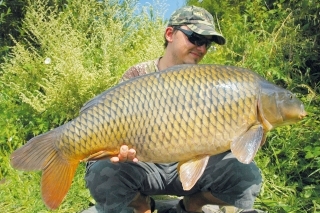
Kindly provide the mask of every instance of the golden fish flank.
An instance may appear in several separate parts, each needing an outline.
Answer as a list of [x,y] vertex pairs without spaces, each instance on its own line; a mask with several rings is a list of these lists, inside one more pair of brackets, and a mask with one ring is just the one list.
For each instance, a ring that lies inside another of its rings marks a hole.
[[[87,103],[81,110],[80,115],[73,120],[51,131],[33,138],[26,144],[12,153],[11,163],[14,168],[25,170],[42,170],[42,197],[45,203],[49,208],[54,209],[60,205],[70,186],[76,169],[80,161],[90,159],[98,159],[117,155],[121,145],[125,144],[137,151],[137,158],[142,161],[157,162],[179,162],[178,170],[180,179],[185,190],[190,190],[202,174],[203,169],[207,164],[209,156],[231,150],[238,160],[244,163],[250,163],[254,157],[260,145],[264,143],[266,133],[276,126],[297,122],[306,115],[303,104],[288,91],[266,81],[252,71],[236,67],[216,65],[179,65],[163,71],[144,75],[122,83],[104,92]],[[65,182],[64,186],[56,187],[55,183]]]

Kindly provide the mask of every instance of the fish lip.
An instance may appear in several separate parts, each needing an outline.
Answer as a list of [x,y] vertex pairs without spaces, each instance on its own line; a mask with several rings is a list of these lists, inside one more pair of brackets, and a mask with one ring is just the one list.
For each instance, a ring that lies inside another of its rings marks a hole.
[[299,119],[302,119],[308,115],[307,112],[303,112],[303,113],[299,115]]
[[303,104],[301,104],[301,112],[299,116],[299,119],[302,119],[308,115],[307,112],[306,112]]

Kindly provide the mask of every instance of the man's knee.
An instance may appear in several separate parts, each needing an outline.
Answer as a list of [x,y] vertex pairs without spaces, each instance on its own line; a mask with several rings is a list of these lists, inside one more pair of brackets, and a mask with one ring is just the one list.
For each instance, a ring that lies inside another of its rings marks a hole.
[[112,188],[115,183],[115,182],[111,180],[116,174],[119,170],[116,165],[113,165],[110,161],[106,160],[101,160],[103,161],[97,161],[91,164],[92,165],[87,165],[87,168],[85,176],[86,186],[89,190],[91,194],[96,201],[103,200],[105,199],[105,195],[107,190],[108,192]]
[[216,156],[209,160],[209,164],[206,173],[205,181],[203,182],[203,186],[207,188],[214,196],[225,202],[236,206],[240,208],[250,208],[260,191],[262,183],[262,178],[260,170],[254,162],[252,162],[249,164],[244,164],[240,162],[233,156],[231,152],[222,154],[221,156]]
[[88,168],[85,176],[86,184],[94,198],[104,196],[105,198],[106,194],[114,193],[118,194],[123,193],[129,193],[129,191],[137,191],[141,186],[146,177],[146,173],[143,167],[142,167],[137,163],[113,163],[108,160],[102,160],[94,163]]
[[244,164],[238,161],[231,152],[227,152],[220,155],[211,157],[208,163],[208,166],[206,172],[210,174],[215,179],[219,178],[222,181],[232,182],[236,184],[240,181],[248,182],[246,183],[251,184],[259,184],[262,182],[262,178],[260,170],[254,162],[252,162],[249,164]]

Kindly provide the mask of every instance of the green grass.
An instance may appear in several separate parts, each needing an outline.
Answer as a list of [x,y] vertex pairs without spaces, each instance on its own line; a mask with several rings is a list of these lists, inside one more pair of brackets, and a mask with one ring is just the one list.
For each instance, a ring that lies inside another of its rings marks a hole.
[[[83,163],[79,166],[71,188],[61,206],[56,211],[49,211],[41,200],[40,187],[41,172],[24,172],[13,169],[9,164],[10,153],[34,136],[47,131],[66,122],[76,116],[84,103],[91,98],[117,83],[123,72],[131,66],[139,62],[154,59],[163,53],[163,32],[165,25],[157,15],[157,11],[150,7],[153,17],[145,13],[137,16],[133,0],[119,6],[115,0],[101,3],[95,0],[90,0],[85,4],[79,0],[68,2],[68,7],[47,7],[46,1],[36,0],[29,8],[28,6],[23,28],[24,38],[16,42],[9,55],[0,66],[0,212],[79,212],[94,202],[85,186]],[[217,21],[227,39],[227,44],[207,54],[202,63],[230,64],[252,69],[268,79],[293,91],[305,103],[309,116],[297,124],[276,129],[268,134],[267,142],[261,149],[255,159],[261,169],[264,180],[262,191],[255,203],[256,208],[278,213],[301,212],[310,213],[320,212],[320,109],[319,82],[315,71],[310,68],[303,69],[305,65],[302,59],[315,53],[313,38],[306,39],[295,23],[296,18],[293,13],[278,6],[275,11],[264,11],[264,4],[254,1],[239,2],[239,5],[228,6],[229,1],[225,1],[222,8],[218,11],[222,18]],[[46,58],[52,59],[50,64],[44,64]]]
[[[84,176],[85,170],[85,166],[82,162],[78,168],[70,190],[61,206],[57,210],[51,211],[45,206],[41,198],[41,188],[40,190],[41,175],[41,171],[31,172],[18,171],[12,168],[10,164],[10,153],[14,152],[11,149],[7,150],[0,149],[0,162],[1,166],[0,171],[0,212],[16,213],[17,212],[25,213],[42,212],[51,212],[64,213],[79,212],[79,211],[87,208],[90,203],[94,202],[85,186]],[[56,187],[59,187],[59,183],[56,183]]]
[[[308,110],[310,114],[308,118],[298,124],[277,129],[271,132],[268,137],[267,142],[258,153],[256,159],[257,163],[262,171],[264,179],[263,190],[256,203],[256,205],[266,209],[272,209],[272,212],[320,212],[320,200],[318,196],[320,192],[319,181],[320,174],[319,170],[320,162],[318,148],[320,144],[319,117],[318,109],[315,115],[310,107]],[[307,147],[313,146],[311,150]],[[313,154],[318,156],[308,156]],[[307,153],[312,151],[312,154]]]
[[[82,165],[78,168],[77,172],[70,190],[61,206],[56,210],[50,211],[46,207],[42,201],[40,191],[41,172],[25,172],[19,171],[12,169],[9,163],[9,156],[7,152],[5,155],[1,152],[1,156],[4,156],[4,161],[1,165],[8,168],[8,175],[0,177],[5,179],[4,183],[0,184],[0,195],[1,199],[0,206],[0,211],[3,212],[13,213],[14,212],[28,213],[37,212],[52,212],[63,213],[80,212],[80,210],[86,209],[92,201],[90,197],[89,191],[85,188],[84,173],[84,166]],[[56,186],[59,187],[59,183],[56,183]]]

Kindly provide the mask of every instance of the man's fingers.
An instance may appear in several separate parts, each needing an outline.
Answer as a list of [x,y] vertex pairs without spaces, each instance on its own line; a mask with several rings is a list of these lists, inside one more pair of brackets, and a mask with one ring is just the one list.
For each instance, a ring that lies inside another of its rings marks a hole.
[[136,151],[133,149],[129,149],[127,157],[127,160],[130,161],[137,162],[138,160],[136,157]]
[[110,160],[112,163],[116,163],[119,162],[119,157],[111,157]]
[[120,149],[120,152],[118,156],[119,157],[119,161],[124,162],[122,161],[127,161],[128,155],[128,149],[129,149],[127,145],[122,145]]
[[114,157],[110,158],[111,162],[115,163],[119,162],[123,162],[128,161],[138,162],[138,159],[136,157],[136,151],[133,149],[129,149],[127,145],[123,145],[120,147],[120,151],[117,157]]
[[128,160],[133,160],[131,159],[135,158],[136,152],[134,149],[129,149],[127,156]]

